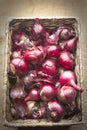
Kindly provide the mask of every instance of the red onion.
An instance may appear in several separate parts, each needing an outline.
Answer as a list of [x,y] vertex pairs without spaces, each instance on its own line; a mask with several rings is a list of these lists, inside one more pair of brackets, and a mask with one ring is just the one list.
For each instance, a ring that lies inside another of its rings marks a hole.
[[75,37],[74,38],[67,41],[66,42],[65,48],[67,51],[71,51],[75,50],[77,45],[78,37],[77,36]]
[[65,68],[66,69],[73,69],[75,65],[74,57],[70,52],[66,51],[62,51],[60,54],[60,56],[58,58],[58,62],[60,65],[60,66]]
[[53,76],[57,73],[57,66],[55,61],[51,59],[47,59],[42,65],[42,71],[47,74]]
[[47,46],[46,52],[47,50],[47,56],[48,58],[55,57],[59,56],[60,52],[60,49],[55,45],[49,45],[51,46]]
[[65,25],[61,26],[57,29],[56,34],[57,36],[58,34],[59,39],[62,40],[67,40],[75,36],[76,35],[75,32],[74,28],[68,25]]
[[49,34],[47,31],[46,36],[46,45],[50,45],[57,44],[58,40],[58,35],[57,37],[56,33],[54,33],[50,35]]
[[14,74],[15,73],[19,75],[22,75],[27,73],[29,68],[28,67],[27,63],[26,62],[23,58],[19,57],[12,59],[10,63],[11,70]]
[[62,102],[70,105],[72,109],[75,107],[75,100],[77,92],[76,91],[73,87],[69,86],[64,86],[57,88],[57,96],[58,100],[60,100]]
[[36,18],[35,21],[35,23],[31,31],[32,38],[33,40],[37,40],[41,37],[44,37],[45,35],[45,28],[43,26],[40,22],[38,18]]
[[27,105],[25,101],[23,100],[25,99],[17,99],[17,98],[12,102],[14,102],[14,106],[17,112],[17,113],[21,119],[25,119],[27,114]]
[[24,85],[28,88],[30,88],[30,87],[36,80],[37,76],[37,72],[35,70],[31,70],[28,74],[24,76],[22,80],[23,80]]
[[17,82],[14,87],[11,88],[10,93],[10,97],[13,99],[19,98],[23,98],[27,95],[26,94],[24,90],[24,87],[21,81],[19,82]]
[[27,47],[29,43],[29,38],[28,37],[24,32],[16,30],[17,31],[13,31],[11,36],[12,38],[13,46],[13,50],[17,51],[18,50],[22,49],[27,48]]
[[52,84],[46,84],[42,86],[41,85],[40,92],[40,96],[41,100],[46,101],[50,101],[55,95],[55,86]]
[[24,54],[24,59],[30,63],[33,63],[34,64],[39,62],[43,60],[45,56],[45,51],[43,47],[41,46],[36,47],[38,48],[33,48],[30,50],[26,50]]
[[84,89],[80,87],[76,84],[76,74],[72,71],[69,70],[62,72],[59,77],[59,81],[63,87],[63,85],[69,85],[76,89],[77,90],[83,92]]
[[36,88],[32,88],[32,90],[31,88],[28,94],[25,98],[25,101],[38,101],[40,98],[39,91],[40,90]]
[[64,106],[59,102],[55,100],[50,100],[52,101],[48,102],[48,110],[53,121],[57,121],[61,120],[64,116]]

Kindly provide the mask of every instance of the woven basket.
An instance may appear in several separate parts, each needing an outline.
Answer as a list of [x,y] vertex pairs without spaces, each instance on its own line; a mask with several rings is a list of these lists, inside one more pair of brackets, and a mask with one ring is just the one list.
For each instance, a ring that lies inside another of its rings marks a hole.
[[[5,92],[5,107],[4,114],[5,122],[4,124],[9,126],[20,127],[24,126],[22,127],[32,126],[30,127],[39,126],[62,126],[66,125],[79,124],[83,123],[82,119],[82,104],[80,92],[78,95],[77,104],[79,108],[81,111],[79,114],[73,116],[72,118],[68,119],[62,119],[62,120],[58,122],[54,122],[43,119],[35,120],[37,119],[32,119],[20,120],[22,119],[14,120],[13,120],[12,116],[11,118],[10,107],[9,90],[9,84],[7,74],[9,70],[10,55],[11,47],[11,35],[10,35],[13,30],[17,29],[21,30],[22,29],[27,31],[31,30],[31,29],[34,24],[34,18],[13,18],[8,22],[6,30],[6,46],[5,50],[6,54],[5,65],[4,82]],[[79,37],[79,32],[78,21],[74,18],[40,18],[40,22],[49,30],[56,29],[58,26],[63,25],[69,25],[75,28],[77,34]],[[81,85],[80,63],[80,48],[79,44],[78,44],[75,56],[76,58],[76,65],[75,70],[77,77],[78,84]]]

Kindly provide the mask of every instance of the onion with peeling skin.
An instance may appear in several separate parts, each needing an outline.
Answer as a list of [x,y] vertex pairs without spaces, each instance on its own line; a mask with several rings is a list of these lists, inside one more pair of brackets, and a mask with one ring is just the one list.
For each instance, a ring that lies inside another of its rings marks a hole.
[[15,86],[12,87],[10,91],[10,97],[13,99],[20,98],[24,98],[26,95],[24,88],[24,87],[21,81],[19,83],[18,81],[15,85]]
[[76,107],[75,103],[75,99],[77,94],[77,92],[73,87],[69,86],[63,86],[58,88],[57,89],[57,96],[58,100],[62,102],[63,103],[69,104],[71,107],[71,109],[73,109]]
[[74,28],[68,25],[63,25],[61,26],[57,29],[56,34],[59,38],[59,40],[67,40],[74,37],[75,35],[76,37],[76,34]]
[[13,50],[15,51],[19,50],[18,51],[22,49],[23,51],[25,47],[26,50],[28,46],[30,41],[28,36],[22,31],[14,30],[16,31],[13,31],[11,36],[13,44]]

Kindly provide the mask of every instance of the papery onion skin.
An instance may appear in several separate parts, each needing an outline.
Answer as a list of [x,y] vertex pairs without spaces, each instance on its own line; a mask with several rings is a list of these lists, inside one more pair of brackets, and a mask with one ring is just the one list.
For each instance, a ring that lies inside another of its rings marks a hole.
[[10,98],[14,99],[19,98],[17,99],[24,98],[26,95],[26,91],[25,93],[24,87],[22,83],[22,81],[21,81],[19,82],[18,82],[11,88],[10,93]]
[[59,40],[67,40],[74,37],[75,35],[76,37],[76,34],[74,28],[70,26],[66,25],[63,25],[59,27],[56,32],[56,36],[57,34],[59,38]]
[[34,101],[28,101],[26,102],[27,106],[27,117],[32,117],[33,108],[36,106],[36,102]]
[[14,51],[18,51],[22,49],[27,48],[29,43],[29,37],[22,31],[14,30],[12,33],[11,37],[12,39],[13,45],[13,49]]

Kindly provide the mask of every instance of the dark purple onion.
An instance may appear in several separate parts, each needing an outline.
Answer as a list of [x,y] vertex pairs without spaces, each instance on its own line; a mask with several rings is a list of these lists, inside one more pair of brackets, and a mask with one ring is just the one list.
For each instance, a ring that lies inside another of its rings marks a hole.
[[56,100],[50,100],[52,101],[48,102],[48,107],[47,107],[49,114],[49,115],[53,121],[57,121],[61,120],[64,116],[64,107],[61,103]]

